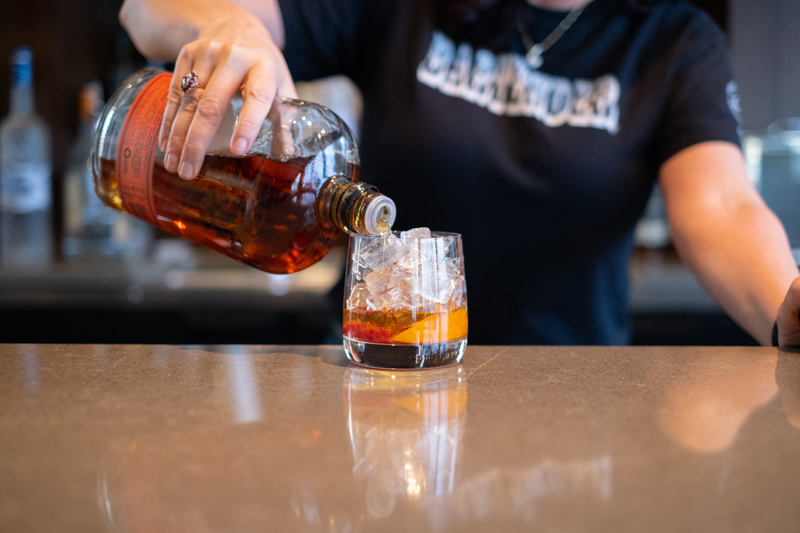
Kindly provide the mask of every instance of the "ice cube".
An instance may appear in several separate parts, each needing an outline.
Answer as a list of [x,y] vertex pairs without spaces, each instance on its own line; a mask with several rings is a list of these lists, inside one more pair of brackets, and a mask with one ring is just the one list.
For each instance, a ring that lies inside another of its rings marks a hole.
[[466,307],[466,288],[465,279],[461,276],[451,279],[451,284],[452,288],[448,305],[451,310],[458,309]]
[[461,266],[459,258],[449,258],[445,260],[445,265],[448,275],[452,277],[461,276],[462,274],[461,270]]
[[448,302],[451,290],[449,283],[457,263],[447,257],[446,251],[440,239],[403,241],[407,244],[408,252],[398,264],[409,272],[409,280],[412,292],[425,299],[440,303]]
[[419,313],[427,313],[434,312],[438,311],[437,302],[420,296],[421,295],[413,294],[411,296],[411,303],[412,311]]
[[423,298],[431,300],[440,303],[445,303],[449,300],[454,287],[452,283],[452,277],[448,275],[445,269],[437,269],[433,268],[426,271],[420,271],[421,274],[415,282],[415,292]]
[[401,239],[405,240],[420,239],[427,239],[431,238],[431,233],[429,228],[423,227],[421,228],[416,228],[406,231],[401,232]]
[[370,293],[365,283],[362,282],[355,285],[347,301],[346,309],[362,309],[367,308],[367,299]]
[[412,300],[410,294],[397,288],[391,288],[376,294],[371,294],[367,299],[367,308],[371,310],[378,310],[389,313],[404,310],[410,310],[412,306]]
[[[446,241],[442,239],[433,239],[421,237],[410,239],[400,239],[406,249],[401,260],[401,264],[406,268],[412,270],[416,269],[422,272],[426,272],[436,268],[445,269],[445,261],[448,260],[448,249]],[[427,232],[427,228],[420,228],[426,230]]]
[[400,239],[403,245],[404,251],[398,262],[402,266],[413,273],[421,271],[428,271],[432,266],[430,248],[436,242],[432,240],[406,239]]
[[404,251],[401,241],[394,235],[390,233],[385,236],[374,239],[372,242],[360,250],[356,258],[358,263],[363,267],[375,271],[384,269],[390,266],[397,261]]
[[366,275],[364,279],[367,288],[371,294],[376,294],[385,290],[386,290],[392,275],[392,268],[386,268],[386,269],[374,271]]
[[409,293],[412,291],[412,286],[411,271],[398,262],[390,268],[390,278],[388,283],[388,287],[393,288],[397,288]]

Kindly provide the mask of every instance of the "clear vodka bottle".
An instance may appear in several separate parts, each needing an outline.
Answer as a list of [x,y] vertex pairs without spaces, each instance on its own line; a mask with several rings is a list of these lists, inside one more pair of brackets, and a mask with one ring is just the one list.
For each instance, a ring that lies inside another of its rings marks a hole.
[[43,265],[52,262],[51,188],[50,130],[35,110],[33,89],[32,52],[28,47],[20,47],[12,54],[12,78],[10,114],[0,123],[0,262],[4,265]]

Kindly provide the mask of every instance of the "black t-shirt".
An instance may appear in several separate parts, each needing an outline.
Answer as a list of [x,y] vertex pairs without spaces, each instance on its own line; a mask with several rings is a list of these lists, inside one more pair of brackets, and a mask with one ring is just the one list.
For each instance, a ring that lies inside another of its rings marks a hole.
[[[661,164],[678,151],[701,141],[720,140],[738,144],[735,83],[723,34],[705,14],[684,2],[664,2],[646,11],[632,10],[616,0],[595,0],[543,57],[545,62],[537,71],[527,66],[521,36],[512,37],[504,48],[485,50],[454,42],[435,27],[431,3],[421,0],[281,0],[286,35],[285,57],[296,81],[342,73],[352,78],[364,94],[364,114],[360,143],[363,180],[377,186],[398,204],[397,230],[420,226],[463,234],[470,317],[469,341],[478,344],[624,344],[629,342],[628,267],[635,224],[642,213]],[[541,42],[566,15],[527,6],[526,20],[533,42]]]

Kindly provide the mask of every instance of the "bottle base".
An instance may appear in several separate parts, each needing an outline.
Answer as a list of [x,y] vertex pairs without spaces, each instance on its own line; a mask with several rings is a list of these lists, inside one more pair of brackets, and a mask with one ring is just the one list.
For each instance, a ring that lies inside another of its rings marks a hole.
[[342,340],[347,357],[351,362],[366,367],[399,369],[430,368],[460,363],[467,345],[467,339],[450,342],[419,345],[397,344],[382,344],[366,342],[346,337]]

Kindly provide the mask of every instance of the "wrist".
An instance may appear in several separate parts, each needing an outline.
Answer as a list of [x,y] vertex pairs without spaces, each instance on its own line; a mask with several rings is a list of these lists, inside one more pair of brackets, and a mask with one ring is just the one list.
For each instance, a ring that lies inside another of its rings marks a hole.
[[191,21],[197,34],[195,38],[200,38],[212,33],[226,33],[232,30],[242,30],[248,28],[256,27],[263,31],[263,24],[246,8],[228,1],[211,1],[206,3],[206,7],[195,11]]

